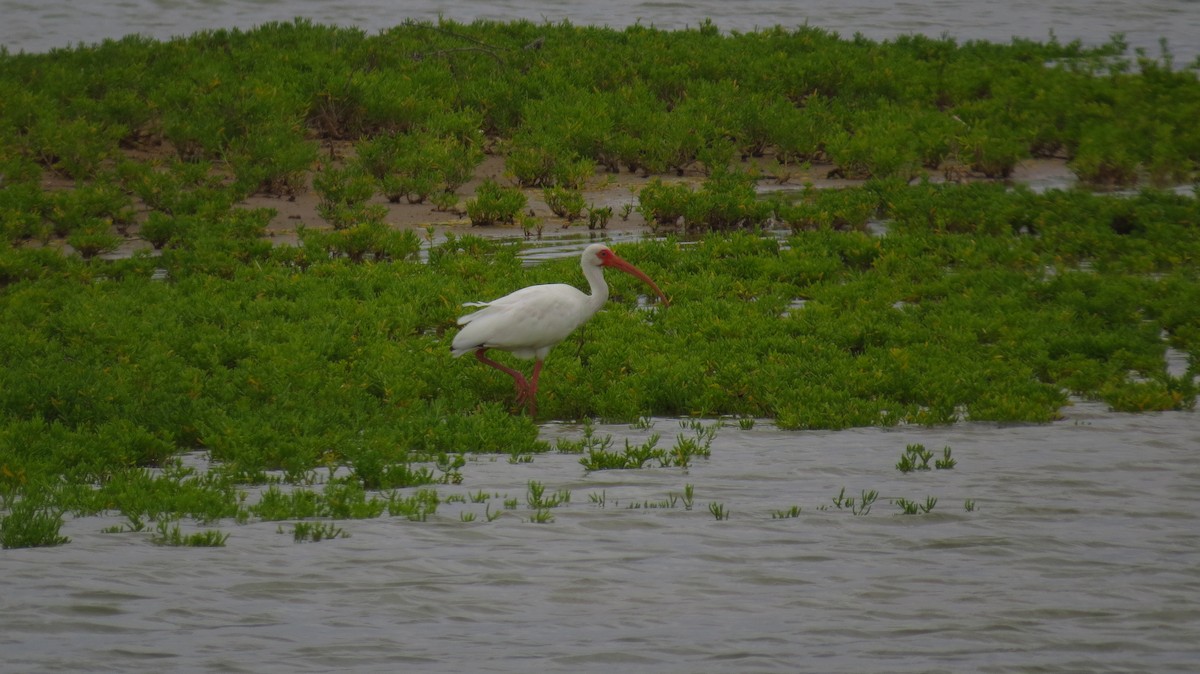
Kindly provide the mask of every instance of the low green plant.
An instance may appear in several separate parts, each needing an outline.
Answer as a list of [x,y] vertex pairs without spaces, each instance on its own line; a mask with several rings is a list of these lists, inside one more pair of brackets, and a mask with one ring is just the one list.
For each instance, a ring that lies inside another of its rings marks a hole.
[[634,502],[630,503],[625,507],[628,509],[669,509],[677,507],[679,500],[678,496],[670,493],[667,497],[659,500],[646,500],[639,502]]
[[464,137],[444,136],[432,131],[423,131],[415,133],[389,133],[366,139],[358,145],[357,163],[376,180],[383,194],[392,203],[404,202],[416,204],[431,200],[442,210],[454,204],[441,195],[450,195],[469,179],[475,167],[482,159],[482,152],[474,135],[469,133]]
[[62,511],[27,498],[17,501],[10,506],[9,512],[0,519],[0,544],[4,549],[52,546],[62,545],[70,542],[69,538],[59,533],[63,523]]
[[[934,454],[920,443],[908,445],[896,465],[897,470],[903,473],[915,471],[925,471],[930,470],[929,461],[934,458]],[[938,469],[953,469],[957,463],[951,455],[953,450],[947,445],[943,450],[942,458],[934,460],[934,467]]]
[[801,509],[799,506],[794,505],[787,509],[773,511],[771,515],[772,519],[783,519],[800,517]]
[[692,191],[687,185],[678,183],[665,183],[659,179],[654,179],[638,192],[638,204],[637,208],[651,227],[656,228],[660,226],[673,226],[683,218],[692,200]]
[[67,236],[67,243],[78,252],[83,259],[88,260],[102,254],[113,252],[119,247],[123,239],[110,233],[108,222],[97,222],[85,226]]
[[546,495],[545,486],[540,482],[530,480],[527,485],[527,492],[526,501],[530,509],[541,510],[557,507],[570,501],[570,491],[561,489],[550,495]]
[[545,524],[553,522],[555,518],[552,512],[547,508],[539,508],[532,513],[528,521],[532,523]]
[[329,522],[313,521],[301,521],[295,523],[292,531],[294,542],[317,542],[339,538],[346,538],[350,535],[343,529]]
[[[578,190],[556,186],[544,188],[543,193],[546,204],[554,214],[566,220],[568,225],[581,218],[586,204],[583,194]],[[593,228],[589,220],[589,230]]]
[[415,259],[419,253],[421,245],[418,235],[411,230],[397,230],[378,220],[369,220],[343,226],[332,231],[302,228],[297,231],[304,246],[317,250],[324,250],[331,256],[344,257],[355,263],[371,261],[378,262]]
[[518,190],[502,186],[493,180],[487,179],[475,190],[475,196],[467,201],[466,206],[467,214],[473,226],[491,226],[501,224],[514,224],[518,215],[527,205],[527,197]]
[[587,210],[588,230],[605,230],[613,214],[613,209],[611,206],[597,207],[593,204]]
[[596,436],[594,422],[589,418],[584,418],[583,423],[582,434],[579,440],[572,440],[563,436],[555,440],[555,449],[560,453],[580,454],[594,450],[607,451],[614,441],[610,433],[601,438]]
[[673,447],[658,457],[661,466],[687,468],[691,463],[693,457],[709,458],[711,454],[711,445],[717,430],[716,424],[698,429],[693,437],[688,437],[683,434],[679,435]]
[[952,469],[956,466],[957,462],[951,455],[951,449],[949,446],[945,446],[943,452],[943,458],[935,460],[935,468],[940,469]]
[[897,470],[903,473],[921,470],[932,470],[928,464],[934,455],[921,444],[908,444],[905,451],[896,465]]
[[345,229],[357,224],[376,222],[381,222],[386,214],[386,207],[368,204],[367,201],[375,192],[374,184],[369,175],[357,167],[341,167],[327,165],[313,176],[313,188],[321,198],[317,208],[318,214],[336,229]]
[[610,451],[603,447],[592,447],[587,450],[586,456],[580,458],[580,462],[587,471],[622,469],[641,469],[647,462],[664,456],[663,450],[656,447],[660,438],[659,434],[652,434],[645,443],[635,444],[626,439],[623,452]]
[[900,507],[902,514],[912,515],[919,514],[926,514],[932,511],[937,502],[937,498],[929,495],[924,502],[913,501],[905,498],[898,498],[893,502]]
[[403,495],[397,492],[390,493],[386,501],[386,511],[391,516],[402,516],[411,521],[425,522],[428,517],[436,512],[440,502],[439,494],[433,489],[419,489],[414,493],[407,495]]
[[224,547],[230,534],[214,530],[207,530],[185,534],[181,530],[177,522],[164,519],[158,522],[156,530],[151,536],[151,541],[157,545],[176,547]]
[[640,416],[629,426],[636,430],[649,430],[654,427],[655,423],[654,418],[647,416]]
[[709,507],[709,512],[713,515],[716,520],[720,521],[729,519],[730,513],[723,503],[715,502],[710,502]]
[[838,510],[845,509],[850,510],[853,515],[858,516],[865,516],[869,513],[873,505],[878,498],[878,494],[877,490],[862,490],[858,499],[851,496],[846,496],[844,487],[842,487],[838,495],[832,499],[834,505]]

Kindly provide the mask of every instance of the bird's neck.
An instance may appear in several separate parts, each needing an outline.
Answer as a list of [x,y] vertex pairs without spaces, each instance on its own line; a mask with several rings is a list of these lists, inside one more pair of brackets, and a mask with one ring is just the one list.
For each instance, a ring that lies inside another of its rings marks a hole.
[[588,299],[588,303],[590,311],[589,315],[593,314],[599,310],[607,300],[609,295],[609,288],[604,277],[602,266],[584,266],[583,272],[590,288],[590,294]]

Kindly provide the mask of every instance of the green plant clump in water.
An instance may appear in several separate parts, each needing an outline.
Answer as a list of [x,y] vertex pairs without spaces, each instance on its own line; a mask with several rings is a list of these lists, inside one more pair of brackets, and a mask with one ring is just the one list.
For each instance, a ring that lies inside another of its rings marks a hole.
[[338,538],[346,538],[350,536],[343,529],[328,522],[314,522],[302,521],[295,524],[293,530],[293,538],[295,542],[303,542],[307,541],[316,542]]
[[170,521],[165,519],[159,521],[156,531],[151,538],[152,542],[159,545],[177,547],[183,546],[194,547],[224,547],[229,537],[228,533],[212,530],[208,530],[187,534],[183,534],[178,524],[174,524]]
[[31,547],[54,546],[69,543],[70,539],[58,533],[63,523],[61,513],[52,512],[47,508],[29,500],[22,500],[10,507],[9,512],[0,519],[0,546],[6,549]]
[[[456,480],[455,457],[477,452],[529,456],[549,450],[533,420],[511,414],[511,384],[490,370],[452,359],[446,346],[464,301],[497,297],[528,284],[579,280],[576,259],[523,267],[514,246],[458,235],[422,250],[420,239],[382,227],[374,206],[387,195],[411,201],[446,193],[485,151],[508,151],[519,180],[575,191],[592,167],[655,174],[702,171],[706,180],[696,188],[650,182],[641,204],[649,219],[715,231],[689,246],[670,238],[625,246],[620,252],[661,283],[673,299],[670,308],[642,308],[635,280],[614,278],[607,308],[552,353],[538,393],[545,418],[732,417],[770,419],[783,429],[989,421],[1051,422],[1073,398],[1101,401],[1122,412],[1193,408],[1200,338],[1200,211],[1194,196],[1147,189],[1131,195],[923,181],[920,176],[954,165],[999,177],[1026,156],[1065,156],[1087,181],[1150,184],[1188,180],[1200,155],[1196,76],[1146,59],[1122,60],[1119,42],[1096,50],[1054,43],[958,44],[952,39],[844,40],[813,27],[732,35],[513,23],[402,25],[376,35],[300,22],[158,42],[137,37],[43,54],[0,54],[0,354],[0,495],[5,544],[61,544],[61,517],[117,512],[139,529],[151,522],[396,516],[421,518],[433,505],[405,505],[380,494]],[[337,231],[303,234],[304,246],[274,245],[264,236],[274,213],[242,203],[253,192],[286,195],[313,177],[320,142],[359,143],[353,162],[322,162],[316,188]],[[862,186],[759,200],[743,158],[772,155],[775,162],[825,162],[846,175],[871,178]],[[493,199],[480,222],[506,222],[524,209],[524,194],[497,181],[473,194]],[[114,260],[100,254],[144,216],[143,235],[158,251]],[[704,439],[684,437],[661,457],[681,466],[703,455]],[[437,150],[436,174],[420,174],[405,153]],[[206,473],[188,472],[175,460],[196,451],[213,461]],[[767,238],[740,231],[764,225],[773,216],[791,235]],[[74,237],[82,256],[28,244]],[[1186,373],[1167,371],[1167,346],[1188,354]],[[317,470],[341,471],[324,490],[308,489]],[[72,190],[49,189],[50,177],[72,182]],[[384,186],[389,171],[407,183]],[[542,37],[542,50],[519,49]]]

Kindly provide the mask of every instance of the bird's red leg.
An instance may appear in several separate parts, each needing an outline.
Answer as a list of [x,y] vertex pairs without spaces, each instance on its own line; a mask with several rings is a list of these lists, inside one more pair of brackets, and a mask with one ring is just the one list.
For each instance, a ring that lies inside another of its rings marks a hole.
[[[516,397],[518,405],[524,404],[531,397],[530,390],[530,385],[522,373],[512,368],[506,366],[485,356],[487,349],[480,349],[475,352],[477,360],[485,364],[501,371],[507,374],[513,378],[516,389]],[[535,365],[535,373],[537,369]]]
[[543,363],[540,359],[535,362],[531,377],[528,383],[528,400],[527,400],[529,411],[531,417],[536,417],[536,397],[538,382]]

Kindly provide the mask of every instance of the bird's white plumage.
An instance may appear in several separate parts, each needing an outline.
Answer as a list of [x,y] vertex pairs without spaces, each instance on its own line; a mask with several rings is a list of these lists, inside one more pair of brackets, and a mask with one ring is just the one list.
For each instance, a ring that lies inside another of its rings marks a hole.
[[[603,275],[603,267],[608,266],[630,274],[650,285],[666,304],[667,298],[650,278],[602,244],[592,244],[585,249],[581,257],[582,271],[588,282],[591,293],[587,294],[568,284],[549,284],[526,287],[490,302],[470,302],[463,305],[481,307],[478,311],[462,316],[458,321],[461,329],[452,341],[451,350],[455,357],[473,352],[479,361],[512,376],[516,387],[518,404],[527,405],[531,416],[536,416],[536,396],[542,364],[551,349],[594,315],[608,299],[609,291]],[[531,377],[485,356],[489,349],[508,351],[518,358],[536,360]]]
[[492,348],[507,351],[523,359],[543,359],[552,347],[560,342],[595,313],[591,308],[590,297],[573,286],[562,284],[547,284],[527,287],[490,302],[469,304],[484,307],[478,311],[462,316],[457,322],[463,329],[453,338],[452,355],[459,356],[481,348]]

